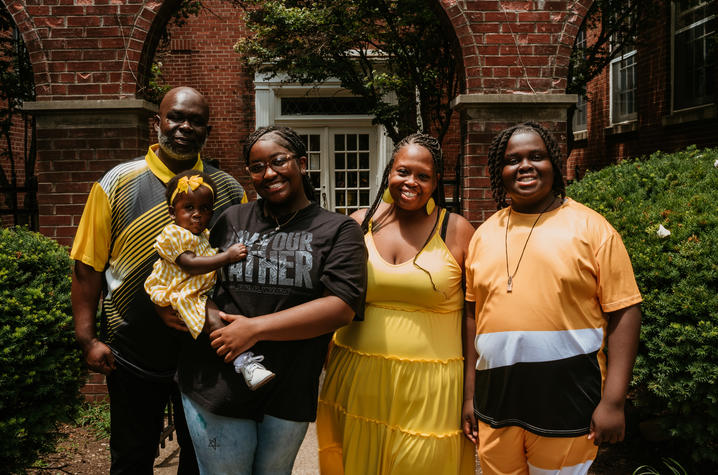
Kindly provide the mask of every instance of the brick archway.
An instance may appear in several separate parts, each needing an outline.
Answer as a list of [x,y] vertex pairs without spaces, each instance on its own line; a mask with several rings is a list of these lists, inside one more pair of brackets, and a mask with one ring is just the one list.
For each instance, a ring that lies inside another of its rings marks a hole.
[[[151,7],[141,12],[137,17],[131,41],[141,43],[141,47],[137,50],[133,50],[133,61],[127,65],[132,67],[136,74],[133,78],[135,87],[135,93],[137,97],[146,97],[144,90],[148,84],[152,63],[158,46],[169,21],[174,13],[181,6],[181,0],[169,0],[162,2],[154,2]],[[140,55],[135,54],[138,50]]]
[[[146,77],[152,58],[147,59],[148,54],[152,56],[158,40],[158,31],[163,30],[169,18],[169,14],[177,8],[180,2],[175,0],[165,2],[153,1],[143,3],[134,16],[134,20],[131,26],[131,30],[124,47],[124,55],[121,68],[122,72],[119,93],[124,96],[142,97],[141,85],[146,83]],[[147,45],[155,45],[148,50]]]
[[593,0],[540,1],[466,1],[464,9],[456,0],[438,0],[451,22],[461,46],[464,56],[467,93],[499,94],[508,93],[559,94],[565,91],[569,59],[576,35],[585,15]]
[[[576,37],[586,15],[594,0],[576,0],[569,8],[563,26],[562,32],[558,39],[554,72],[552,77],[567,81],[568,67]],[[563,88],[567,85],[564,81]]]
[[19,0],[1,0],[12,16],[25,42],[35,74],[36,93],[39,101],[68,100],[105,100],[134,98],[141,95],[142,84],[146,84],[146,74],[161,33],[172,14],[180,6],[180,0],[137,2],[113,2],[101,5],[91,1],[79,1],[69,5],[38,1],[32,4]]
[[488,147],[494,135],[503,128],[528,119],[542,121],[557,137],[560,143],[565,143],[566,108],[577,100],[575,96],[565,94],[569,59],[576,35],[586,13],[593,0],[473,1],[438,0],[451,21],[464,53],[466,81],[466,92],[455,99],[454,104],[461,116],[463,154],[465,158],[463,196],[467,218],[476,223],[485,220],[496,209],[489,188],[487,164]]
[[438,1],[453,29],[453,32],[457,40],[463,56],[463,62],[465,83],[464,88],[470,88],[465,79],[470,77],[475,69],[481,66],[480,54],[475,41],[474,34],[470,26],[470,15],[459,7],[458,3],[454,0],[438,0]]
[[3,5],[12,17],[24,41],[33,69],[36,88],[43,87],[49,89],[50,79],[47,67],[47,52],[44,48],[34,16],[41,11],[43,7],[38,8],[31,6],[26,7],[23,2],[16,0],[1,0]]
[[[67,245],[71,242],[87,192],[95,179],[113,164],[144,152],[149,141],[146,119],[156,108],[143,100],[151,63],[162,33],[181,0],[114,0],[101,3],[90,0],[76,0],[68,5],[52,0],[3,0],[18,25],[29,50],[36,78],[37,102],[25,104],[25,110],[33,110],[38,120],[38,163],[40,186],[40,231]],[[560,135],[564,133],[565,107],[576,99],[565,94],[568,59],[578,29],[592,0],[465,0],[435,0],[444,12],[462,53],[465,78],[464,92],[453,101],[459,113],[462,133],[461,145],[465,163],[464,195],[466,215],[476,223],[485,219],[494,207],[489,198],[484,161],[491,138],[500,127],[528,118],[543,120]]]

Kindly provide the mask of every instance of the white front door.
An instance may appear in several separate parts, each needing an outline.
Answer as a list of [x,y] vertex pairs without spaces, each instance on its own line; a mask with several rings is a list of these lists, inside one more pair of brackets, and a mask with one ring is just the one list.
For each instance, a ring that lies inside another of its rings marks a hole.
[[377,170],[379,164],[377,148],[376,127],[359,128],[321,127],[303,128],[297,127],[296,130],[304,140],[307,147],[308,170],[319,204],[324,208],[344,214],[350,214],[360,208],[368,208],[376,192],[376,184],[371,170]]

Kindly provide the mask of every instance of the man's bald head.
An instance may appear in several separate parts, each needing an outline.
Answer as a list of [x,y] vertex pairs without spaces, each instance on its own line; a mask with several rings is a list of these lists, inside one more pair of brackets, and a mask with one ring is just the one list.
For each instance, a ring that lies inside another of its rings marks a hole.
[[208,103],[204,96],[196,90],[190,87],[183,86],[175,88],[167,92],[160,104],[159,111],[155,118],[155,129],[157,133],[160,146],[159,153],[162,160],[170,169],[174,169],[174,161],[184,162],[196,159],[197,155],[205,143],[209,130],[208,122],[209,118],[209,108]]
[[164,96],[159,107],[159,114],[161,117],[163,108],[167,109],[172,107],[172,104],[178,101],[182,102],[185,101],[197,101],[197,104],[202,106],[206,112],[207,122],[209,119],[209,106],[207,100],[200,92],[193,88],[188,86],[179,86],[168,91]]

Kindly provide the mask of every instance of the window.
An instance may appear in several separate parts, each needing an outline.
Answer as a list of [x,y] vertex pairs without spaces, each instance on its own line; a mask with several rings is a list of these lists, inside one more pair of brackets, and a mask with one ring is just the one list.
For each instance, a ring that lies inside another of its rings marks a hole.
[[577,100],[576,107],[573,117],[572,128],[573,132],[578,132],[587,130],[587,97],[584,95],[580,95]]
[[712,76],[712,71],[715,64],[715,41],[716,15],[711,12],[711,2],[702,0],[682,0],[672,2],[673,10],[672,20],[673,36],[673,110],[678,110],[710,103],[714,101],[715,83]]
[[304,115],[365,115],[369,114],[367,101],[362,98],[354,97],[283,97],[281,100],[281,114],[285,116]]
[[[572,130],[575,132],[587,130],[587,99],[586,95],[580,95],[577,101],[576,108],[574,112],[572,124]],[[578,32],[575,43],[575,50],[586,49],[586,34],[585,25],[580,28]]]
[[636,50],[619,56],[611,62],[611,75],[610,79],[611,99],[611,123],[618,123],[637,119],[636,104]]

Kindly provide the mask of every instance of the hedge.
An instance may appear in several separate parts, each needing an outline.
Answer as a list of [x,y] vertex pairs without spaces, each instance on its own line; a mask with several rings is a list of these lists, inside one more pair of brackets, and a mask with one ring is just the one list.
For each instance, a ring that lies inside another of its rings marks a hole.
[[[658,152],[645,159],[627,161],[587,175],[580,181],[568,187],[568,195],[601,213],[620,233],[631,257],[639,287],[643,295],[641,341],[632,383],[634,403],[645,416],[659,416],[665,429],[697,463],[718,463],[718,167],[718,149],[699,149],[691,147],[683,151],[670,154]],[[666,238],[658,235],[659,225],[671,232]]]
[[66,249],[50,239],[22,228],[0,229],[0,466],[4,473],[21,472],[35,461],[39,455],[53,450],[58,434],[58,422],[71,420],[80,402],[79,390],[85,375],[80,353],[74,340],[70,298],[70,278],[71,262]]

